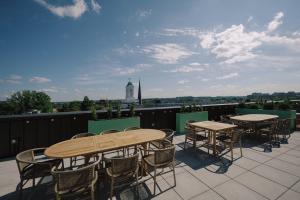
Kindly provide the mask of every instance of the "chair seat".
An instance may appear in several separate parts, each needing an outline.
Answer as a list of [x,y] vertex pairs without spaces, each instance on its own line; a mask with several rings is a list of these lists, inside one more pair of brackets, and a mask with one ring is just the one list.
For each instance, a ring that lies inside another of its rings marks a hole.
[[162,148],[166,146],[170,145],[170,141],[166,140],[160,140],[156,141],[153,141],[149,143],[157,148]]
[[229,139],[232,137],[230,136],[229,135],[224,133],[219,133],[221,134],[217,134],[219,135],[215,138],[220,141],[224,141]]
[[209,138],[201,134],[201,132],[199,133],[200,132],[197,133],[187,133],[186,136],[188,139],[192,140],[201,141],[206,140]]
[[51,167],[48,165],[31,165],[27,167],[23,174],[23,178],[27,179],[40,178],[38,177],[50,176],[51,174]]

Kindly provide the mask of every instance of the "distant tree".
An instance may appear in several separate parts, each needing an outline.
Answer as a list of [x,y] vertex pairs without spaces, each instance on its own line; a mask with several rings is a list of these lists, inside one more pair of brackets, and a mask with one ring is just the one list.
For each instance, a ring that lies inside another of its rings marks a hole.
[[113,105],[109,104],[107,110],[107,118],[110,119],[112,118],[112,106]]
[[92,105],[93,105],[93,101],[89,100],[90,99],[86,96],[85,96],[81,104],[81,110],[85,111],[90,110]]
[[68,107],[68,111],[80,111],[81,103],[80,101],[73,101],[71,102],[70,102]]
[[97,120],[98,118],[96,111],[96,110],[95,106],[92,106],[91,109],[91,114],[92,120]]
[[43,92],[25,90],[21,92],[17,92],[11,95],[11,97],[7,99],[7,103],[10,108],[12,108],[12,112],[15,114],[20,114],[28,112],[34,110],[38,110],[42,112],[52,112],[53,107],[52,105],[50,96],[49,96]]

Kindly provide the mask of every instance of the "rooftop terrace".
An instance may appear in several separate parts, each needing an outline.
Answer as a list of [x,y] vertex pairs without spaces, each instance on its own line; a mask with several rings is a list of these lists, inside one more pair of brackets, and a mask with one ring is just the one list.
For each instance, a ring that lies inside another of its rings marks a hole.
[[[273,148],[272,152],[265,153],[260,143],[254,141],[249,139],[244,139],[243,150],[244,157],[240,157],[238,148],[235,149],[234,157],[235,159],[233,163],[230,162],[230,154],[226,155],[221,158],[217,158],[207,154],[206,151],[200,149],[195,151],[191,148],[184,151],[183,146],[184,136],[177,136],[174,138],[176,146],[176,157],[177,163],[176,170],[177,186],[173,188],[173,181],[172,174],[166,174],[159,178],[158,183],[159,189],[156,196],[152,196],[153,182],[148,176],[140,181],[139,190],[140,199],[168,199],[172,200],[181,199],[277,199],[281,200],[286,199],[290,200],[295,199],[300,199],[300,132],[294,132],[289,140],[289,144],[282,144],[280,148]],[[18,199],[15,189],[19,181],[19,177],[16,163],[14,158],[0,160],[0,200]],[[23,199],[55,199],[51,178],[43,179],[42,184],[33,189],[30,182],[25,190]],[[131,188],[118,191],[116,199],[134,199],[134,190]],[[96,199],[108,199],[105,195],[105,188],[103,184],[99,184]]]

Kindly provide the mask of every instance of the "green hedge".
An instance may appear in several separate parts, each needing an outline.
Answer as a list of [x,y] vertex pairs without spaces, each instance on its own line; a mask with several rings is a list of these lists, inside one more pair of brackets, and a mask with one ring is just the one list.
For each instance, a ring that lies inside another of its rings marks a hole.
[[131,117],[127,118],[121,118],[105,120],[89,120],[88,123],[88,132],[91,133],[98,134],[103,131],[107,130],[114,129],[121,131],[122,131],[126,128],[131,127],[140,127],[140,118],[138,117]]
[[188,120],[203,121],[207,121],[208,119],[208,112],[206,111],[202,111],[204,112],[200,112],[182,113],[176,113],[176,134],[184,134],[185,132],[185,124]]

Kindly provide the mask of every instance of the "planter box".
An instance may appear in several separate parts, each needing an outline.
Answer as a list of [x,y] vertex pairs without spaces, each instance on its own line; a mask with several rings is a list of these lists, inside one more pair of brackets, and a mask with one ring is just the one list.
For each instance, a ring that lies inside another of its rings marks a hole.
[[131,117],[127,118],[120,118],[105,120],[89,120],[88,123],[88,132],[96,134],[98,134],[103,131],[106,130],[115,129],[121,131],[122,131],[126,128],[131,127],[140,127],[140,118],[138,117]]
[[294,110],[271,110],[255,109],[237,108],[235,110],[237,114],[266,114],[275,115],[279,116],[280,119],[284,119],[288,118],[291,119],[290,128],[292,130],[294,130],[296,125],[295,123],[296,119],[296,111]]
[[207,121],[208,119],[208,112],[206,111],[204,111],[202,112],[183,113],[176,113],[176,134],[184,134],[185,132],[185,124],[188,120],[203,121]]

